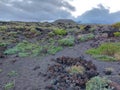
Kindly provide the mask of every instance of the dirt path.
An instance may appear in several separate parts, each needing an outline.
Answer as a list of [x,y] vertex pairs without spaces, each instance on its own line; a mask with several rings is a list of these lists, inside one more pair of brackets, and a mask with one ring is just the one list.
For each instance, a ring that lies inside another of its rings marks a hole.
[[[50,81],[50,80],[47,81],[46,82],[44,77],[40,75],[40,72],[45,73],[46,73],[47,69],[47,68],[49,65],[55,63],[49,60],[52,58],[54,58],[63,56],[78,57],[82,55],[83,55],[86,60],[92,60],[95,64],[97,67],[99,72],[102,77],[104,75],[103,70],[108,67],[111,67],[115,69],[112,75],[108,76],[109,78],[120,83],[120,76],[117,75],[120,73],[120,63],[118,62],[104,62],[96,60],[95,60],[90,56],[85,54],[85,49],[86,51],[89,47],[90,49],[90,43],[92,43],[92,41],[90,41],[88,42],[80,43],[80,44],[73,46],[75,47],[66,48],[63,50],[59,52],[54,55],[52,55],[42,58],[16,58],[11,57],[7,59],[0,59],[0,69],[4,70],[2,71],[4,72],[0,73],[0,90],[4,90],[3,88],[6,83],[14,80],[15,82],[15,89],[13,90],[45,90],[44,87],[51,82]],[[7,74],[11,71],[15,71],[19,74],[16,76],[9,77]]]

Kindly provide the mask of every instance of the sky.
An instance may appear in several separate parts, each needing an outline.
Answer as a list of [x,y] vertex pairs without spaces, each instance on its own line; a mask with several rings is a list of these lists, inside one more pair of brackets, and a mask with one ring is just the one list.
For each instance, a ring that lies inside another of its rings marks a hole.
[[36,22],[44,21],[51,21],[59,19],[72,19],[81,23],[100,23],[104,24],[113,23],[120,21],[120,0],[0,0],[0,20],[5,21],[38,21]]

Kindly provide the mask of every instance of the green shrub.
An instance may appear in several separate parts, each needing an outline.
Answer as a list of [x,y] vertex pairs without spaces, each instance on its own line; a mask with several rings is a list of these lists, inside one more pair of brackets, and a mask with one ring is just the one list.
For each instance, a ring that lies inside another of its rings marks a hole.
[[120,37],[120,32],[116,32],[114,33],[115,37]]
[[86,84],[86,90],[113,90],[109,85],[110,80],[109,80],[105,78],[102,78],[97,76],[95,77],[90,79]]
[[67,31],[62,29],[57,29],[53,30],[54,34],[57,35],[66,35],[67,33]]
[[59,45],[66,46],[73,46],[74,44],[74,39],[75,41],[74,37],[69,36],[69,37],[64,38],[58,41]]
[[40,52],[42,49],[42,47],[40,45],[32,43],[29,42],[24,40],[23,42],[19,43],[14,47],[5,51],[4,53],[7,54],[11,54],[9,55],[14,54],[18,54],[20,56],[25,57],[23,56],[35,55],[33,56],[40,54]]
[[[99,57],[101,59],[106,60],[109,61],[107,60],[112,61],[110,60],[114,61],[117,59],[113,56],[118,52],[120,52],[120,43],[105,43],[101,44],[98,48],[93,48],[86,51],[86,53],[94,56],[98,58]],[[98,56],[95,56],[96,55]]]
[[89,34],[85,34],[81,35],[78,39],[81,41],[85,41],[93,39],[95,36],[95,35],[91,33]]
[[14,82],[10,82],[8,83],[4,86],[5,90],[10,90],[14,88],[15,87]]

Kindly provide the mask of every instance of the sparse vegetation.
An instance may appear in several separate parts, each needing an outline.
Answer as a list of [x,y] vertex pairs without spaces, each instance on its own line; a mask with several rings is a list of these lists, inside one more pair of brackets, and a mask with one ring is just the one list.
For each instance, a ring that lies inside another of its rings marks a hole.
[[[101,44],[98,48],[93,48],[86,51],[87,55],[88,54],[94,55],[93,56],[101,59],[105,61],[115,61],[119,58],[117,58],[118,55],[115,54],[120,52],[120,43],[103,43],[105,44]],[[115,56],[116,56],[117,57],[115,57]]]
[[10,77],[19,75],[18,74],[17,72],[13,70],[14,71],[10,71],[7,75]]
[[17,54],[23,57],[24,56],[34,55],[38,55],[42,49],[42,47],[40,45],[32,43],[29,42],[24,40],[23,42],[19,43],[14,47],[5,51],[4,53],[7,54]]
[[[72,23],[68,22],[58,23],[53,23],[45,22],[41,23],[33,22],[24,22],[26,23],[18,22],[3,22],[5,23],[0,22],[0,72],[1,82],[0,89],[4,90],[23,89],[47,89],[42,86],[47,85],[45,82],[40,83],[39,79],[36,79],[38,76],[48,79],[49,79],[48,84],[49,82],[48,90],[75,90],[85,90],[83,89],[90,90],[112,90],[109,84],[109,80],[105,78],[98,77],[97,75],[109,77],[112,81],[115,77],[116,82],[119,82],[119,78],[115,76],[120,75],[118,71],[120,67],[118,62],[102,62],[105,61],[120,61],[120,31],[119,33],[120,27],[120,23],[117,23],[111,26],[112,25],[101,25],[95,24],[97,25],[85,24],[86,25]],[[23,81],[27,79],[35,79],[37,85],[31,85],[35,82],[32,80],[28,80],[27,82],[31,81],[30,88],[28,84],[23,85]],[[84,53],[87,48],[86,53],[92,55],[94,59],[90,57]],[[15,79],[18,82],[7,82]],[[95,58],[102,61],[94,61]],[[65,48],[70,47],[64,50],[60,51]],[[78,59],[74,57],[79,56]],[[52,58],[51,61],[47,59]],[[59,58],[61,55],[65,55]],[[75,46],[71,48],[70,46]],[[94,48],[88,49],[90,47]],[[46,56],[51,55],[48,57]],[[40,87],[35,86],[41,86]],[[20,86],[15,86],[18,85]]]
[[[52,41],[51,39],[50,44],[43,46],[42,46],[37,43],[31,43],[27,41],[24,40],[23,42],[19,43],[14,47],[5,51],[4,53],[7,54],[11,55],[12,54],[16,54],[20,57],[32,56],[36,56],[46,54],[54,54],[59,51],[63,49],[62,48],[61,46],[54,46],[54,41]],[[42,51],[46,50],[46,53]]]

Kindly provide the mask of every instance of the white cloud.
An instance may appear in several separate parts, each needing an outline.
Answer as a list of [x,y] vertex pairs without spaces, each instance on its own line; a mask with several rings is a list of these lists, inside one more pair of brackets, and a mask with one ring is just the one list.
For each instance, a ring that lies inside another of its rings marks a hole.
[[110,9],[110,12],[115,12],[120,11],[120,0],[72,0],[68,2],[76,8],[76,11],[71,13],[73,14],[72,15],[76,17],[82,14],[88,10],[92,9],[93,7],[97,7],[98,4],[101,4],[105,7]]

